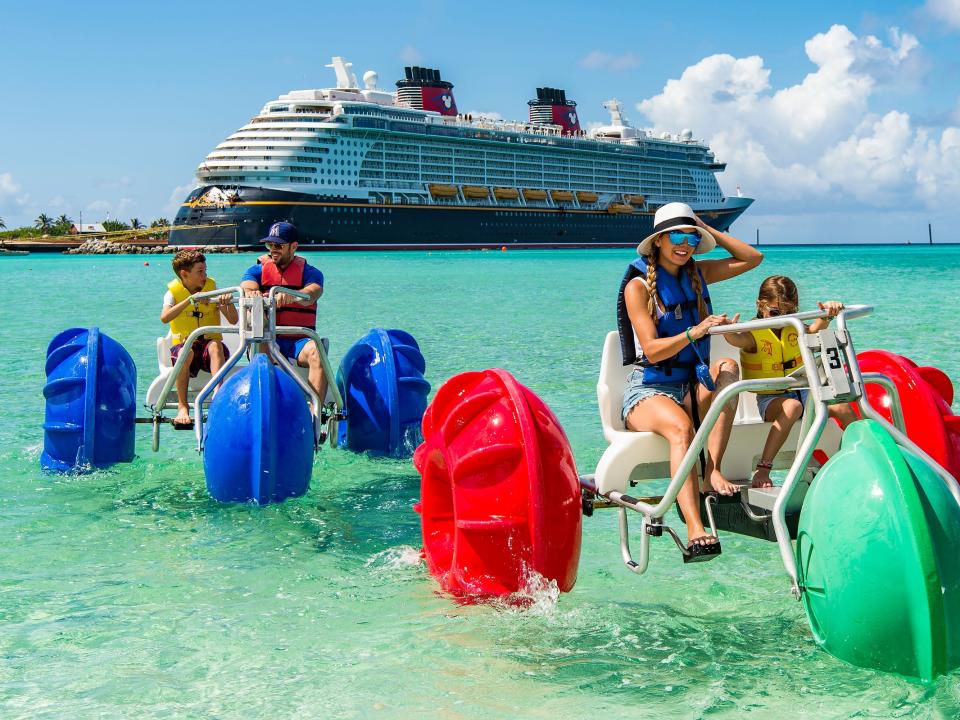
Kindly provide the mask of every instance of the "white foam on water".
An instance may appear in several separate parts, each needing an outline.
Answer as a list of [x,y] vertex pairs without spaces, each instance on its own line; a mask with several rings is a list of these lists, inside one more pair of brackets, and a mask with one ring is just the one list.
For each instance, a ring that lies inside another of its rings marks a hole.
[[420,551],[412,546],[405,545],[389,548],[379,552],[368,558],[364,563],[365,567],[377,567],[390,570],[394,570],[418,566],[422,563]]
[[527,568],[524,572],[524,587],[507,597],[507,603],[513,608],[521,608],[526,612],[533,615],[548,616],[556,613],[560,596],[560,590],[555,580],[546,578],[535,570]]

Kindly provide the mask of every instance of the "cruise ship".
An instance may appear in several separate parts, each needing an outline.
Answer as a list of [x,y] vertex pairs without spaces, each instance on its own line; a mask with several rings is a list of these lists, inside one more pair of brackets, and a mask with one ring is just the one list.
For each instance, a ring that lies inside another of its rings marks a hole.
[[336,88],[291,91],[267,103],[258,114],[210,152],[195,172],[198,183],[179,208],[169,240],[172,245],[259,247],[271,224],[282,219],[298,225],[301,247],[313,249],[373,249],[632,246],[651,231],[654,211],[669,201],[687,202],[708,224],[725,231],[753,200],[723,194],[715,175],[726,167],[688,130],[659,134],[629,125],[617,100],[605,102],[610,124],[583,131],[575,102],[558,88],[537,88],[527,121],[506,121],[458,111],[451,84],[432,68],[408,67],[393,91],[378,88],[378,73],[366,71],[361,88],[349,62],[335,56],[330,65],[336,76]]

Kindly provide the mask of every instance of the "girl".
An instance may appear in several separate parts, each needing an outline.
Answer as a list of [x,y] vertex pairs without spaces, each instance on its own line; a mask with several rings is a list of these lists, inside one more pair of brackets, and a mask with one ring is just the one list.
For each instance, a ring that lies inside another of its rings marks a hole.
[[[670,470],[675,473],[695,433],[692,415],[704,417],[713,397],[713,383],[718,389],[739,379],[738,363],[726,357],[709,366],[709,328],[737,321],[712,312],[707,286],[736,276],[758,266],[764,257],[758,250],[703,223],[685,203],[669,203],[655,213],[653,232],[638,245],[639,259],[633,262],[625,274],[618,301],[618,317],[624,365],[639,365],[628,378],[622,410],[625,426],[630,430],[656,432],[670,443]],[[688,560],[708,559],[720,553],[718,538],[706,533],[700,516],[697,472],[692,470],[677,498],[688,528]],[[730,495],[738,489],[719,472],[735,411],[735,403],[725,407],[709,439],[703,489]],[[718,244],[732,256],[696,262],[692,256],[713,250]]]
[[[745,378],[783,377],[792,373],[802,365],[797,332],[791,326],[726,335],[728,342],[741,349],[741,366]],[[804,389],[787,391],[761,391],[757,393],[758,407],[762,419],[772,424],[752,481],[752,487],[771,487],[770,472],[775,458],[797,420],[802,417],[808,391]],[[797,286],[789,277],[779,275],[766,278],[761,284],[757,301],[757,318],[767,318],[796,313],[799,305]],[[839,301],[818,302],[819,309],[827,312],[827,317],[817,319],[806,328],[806,333],[815,333],[826,328],[830,322],[844,307]],[[834,405],[829,407],[830,414],[844,427],[856,418],[849,405]]]

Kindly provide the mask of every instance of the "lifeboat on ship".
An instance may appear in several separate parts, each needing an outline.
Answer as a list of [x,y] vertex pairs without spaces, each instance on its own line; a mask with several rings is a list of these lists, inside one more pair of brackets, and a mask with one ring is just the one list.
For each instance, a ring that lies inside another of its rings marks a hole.
[[545,201],[547,197],[547,191],[540,189],[536,189],[524,188],[522,191],[523,196],[526,201]]
[[641,195],[625,195],[624,199],[626,203],[635,206],[640,206],[644,205],[646,201],[645,196]]
[[554,202],[572,202],[573,198],[573,194],[571,191],[557,190],[551,190],[551,196]]
[[577,191],[576,196],[579,202],[584,203],[595,203],[598,199],[598,194],[594,192],[584,191]]
[[497,187],[493,189],[495,198],[499,200],[516,200],[519,196],[519,191],[515,188],[509,188]]
[[631,214],[635,212],[633,205],[622,203],[611,203],[607,208],[607,212],[610,214]]
[[436,198],[452,198],[457,196],[457,189],[455,185],[435,184],[428,185],[428,189],[431,195]]
[[489,188],[482,186],[462,185],[462,191],[465,198],[474,199],[489,199]]

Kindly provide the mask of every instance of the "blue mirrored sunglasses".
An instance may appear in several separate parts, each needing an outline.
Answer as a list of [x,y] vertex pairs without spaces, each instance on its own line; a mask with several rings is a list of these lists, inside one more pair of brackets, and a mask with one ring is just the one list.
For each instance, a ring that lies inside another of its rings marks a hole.
[[689,231],[677,231],[669,232],[669,239],[672,244],[679,245],[686,241],[691,248],[695,248],[699,243],[701,239],[699,232],[695,230]]

